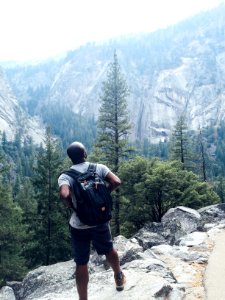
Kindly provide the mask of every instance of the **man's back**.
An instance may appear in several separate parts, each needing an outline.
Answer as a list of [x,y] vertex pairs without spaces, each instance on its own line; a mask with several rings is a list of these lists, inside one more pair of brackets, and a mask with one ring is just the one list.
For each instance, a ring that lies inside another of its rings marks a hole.
[[73,197],[73,209],[76,213],[76,215],[80,221],[84,224],[91,226],[96,226],[105,223],[111,219],[112,213],[112,198],[109,190],[103,178],[109,173],[109,169],[106,166],[92,163],[83,163],[73,167],[68,170],[63,172],[63,174],[68,175],[72,181],[70,184]]
[[[69,186],[71,193],[72,202],[74,207],[77,208],[77,204],[75,195],[74,195],[72,187],[73,187],[73,179],[72,177],[68,175],[63,173],[64,174],[61,174],[58,180],[59,187],[65,185]],[[83,229],[91,227],[81,222],[81,221],[77,215],[77,214],[74,210],[70,220],[70,225],[75,228],[79,229]],[[96,164],[96,172],[101,178],[105,179],[105,178],[110,171],[109,168],[102,164]],[[72,165],[70,169],[77,171],[81,173],[85,173],[88,169],[90,164],[89,162],[82,162],[84,163],[76,164]]]

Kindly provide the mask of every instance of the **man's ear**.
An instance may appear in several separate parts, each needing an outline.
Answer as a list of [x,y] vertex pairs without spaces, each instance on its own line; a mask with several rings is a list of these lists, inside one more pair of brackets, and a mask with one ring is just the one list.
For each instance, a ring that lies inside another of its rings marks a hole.
[[87,157],[87,153],[88,152],[84,151],[84,156],[85,160]]

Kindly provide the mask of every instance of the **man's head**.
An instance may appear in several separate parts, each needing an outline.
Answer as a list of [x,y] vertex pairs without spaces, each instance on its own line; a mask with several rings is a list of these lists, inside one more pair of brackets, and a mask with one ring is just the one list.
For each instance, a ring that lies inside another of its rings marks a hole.
[[71,160],[74,164],[78,164],[84,162],[87,157],[87,153],[85,148],[83,144],[79,142],[72,142],[67,149],[67,154]]

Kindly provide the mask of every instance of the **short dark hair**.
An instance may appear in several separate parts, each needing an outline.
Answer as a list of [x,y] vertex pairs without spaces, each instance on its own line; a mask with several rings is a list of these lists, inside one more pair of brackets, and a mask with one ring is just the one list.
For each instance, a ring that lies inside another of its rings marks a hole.
[[70,144],[67,149],[67,154],[73,163],[76,164],[84,162],[87,157],[87,153],[85,147],[82,143],[78,142],[74,142]]

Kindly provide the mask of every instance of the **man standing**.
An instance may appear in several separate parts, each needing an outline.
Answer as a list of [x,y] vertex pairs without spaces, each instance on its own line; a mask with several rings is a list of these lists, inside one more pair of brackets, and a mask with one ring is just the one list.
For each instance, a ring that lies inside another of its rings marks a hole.
[[[120,291],[124,290],[125,276],[121,270],[117,251],[113,247],[111,232],[108,222],[104,224],[95,226],[89,226],[81,222],[74,210],[70,220],[71,235],[74,254],[74,260],[76,264],[76,273],[75,271],[77,288],[79,296],[79,300],[88,300],[87,291],[89,278],[88,269],[88,264],[90,253],[90,246],[91,242],[99,255],[106,255],[107,260],[114,272],[114,276],[117,290]],[[67,153],[73,164],[70,168],[82,173],[87,171],[90,163],[86,161],[87,153],[83,144],[79,142],[73,142],[67,149]],[[68,174],[61,174],[58,179],[58,183],[60,188],[60,197],[67,207],[76,207],[76,200],[72,188],[73,184],[73,180]],[[116,189],[121,183],[120,179],[103,164],[97,164],[96,169],[96,173],[102,178],[107,181],[109,185],[108,187],[110,192]]]

